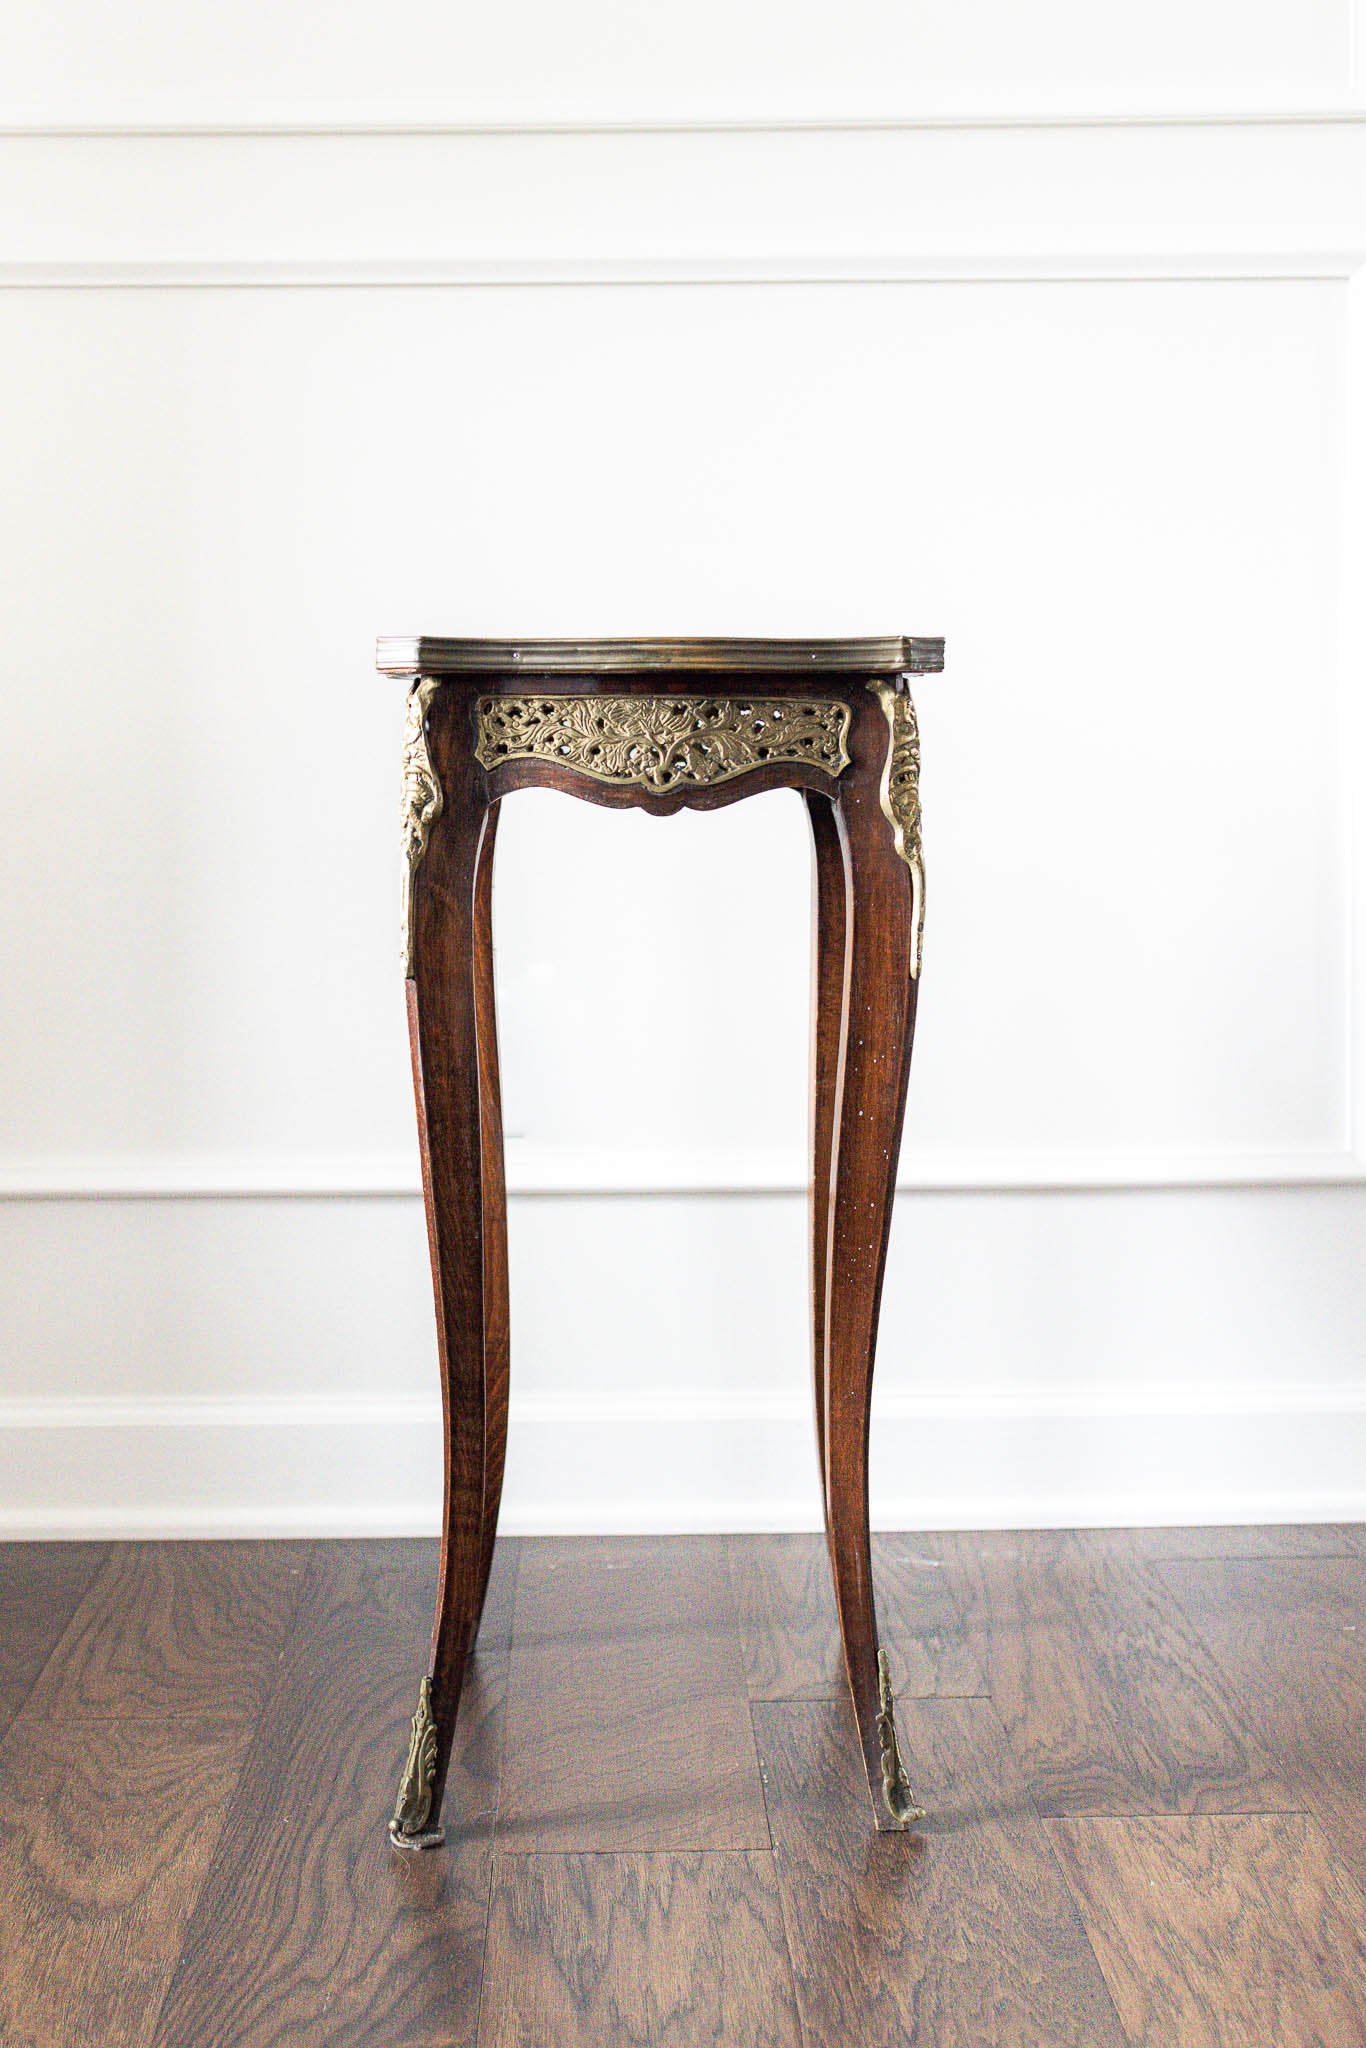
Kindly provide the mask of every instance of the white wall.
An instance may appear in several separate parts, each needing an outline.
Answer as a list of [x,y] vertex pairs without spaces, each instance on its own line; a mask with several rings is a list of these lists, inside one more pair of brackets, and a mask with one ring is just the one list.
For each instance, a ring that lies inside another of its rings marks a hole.
[[[878,1382],[876,1514],[914,1524],[1366,1515],[1366,1197],[1360,839],[1366,126],[1348,9],[1328,2],[1101,9],[924,8],[438,9],[414,1],[317,22],[293,4],[116,15],[70,0],[10,25],[0,125],[3,1055],[0,1107],[0,1530],[425,1529],[436,1522],[435,1360],[396,956],[398,691],[370,671],[375,633],[946,633],[949,669],[920,686],[931,915]],[[803,1168],[809,855],[790,794],[664,823],[530,793],[506,806],[497,916],[513,1217],[514,1402],[507,1527],[797,1526],[817,1514],[807,1389]]]

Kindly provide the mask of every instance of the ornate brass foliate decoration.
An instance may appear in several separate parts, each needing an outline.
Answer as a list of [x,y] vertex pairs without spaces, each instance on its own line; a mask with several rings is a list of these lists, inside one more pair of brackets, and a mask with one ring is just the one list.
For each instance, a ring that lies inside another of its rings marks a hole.
[[880,787],[881,807],[892,829],[896,850],[911,872],[913,929],[910,975],[913,980],[919,978],[923,941],[925,890],[919,790],[920,746],[915,708],[904,678],[895,681],[877,680],[869,684],[879,701],[889,726],[889,744]]
[[880,1745],[880,1756],[884,1802],[891,1815],[903,1828],[924,1817],[924,1810],[915,1805],[910,1786],[900,1759],[894,1717],[894,1700],[886,1651],[878,1649],[879,1710],[876,1722]]
[[431,1679],[425,1676],[421,1681],[417,1709],[412,1720],[409,1747],[394,1814],[388,1832],[393,1846],[408,1849],[422,1849],[439,1845],[444,1838],[444,1830],[425,1828],[431,1809],[436,1764],[437,1732],[431,1701]]
[[552,762],[607,783],[637,786],[657,792],[714,785],[770,764],[808,764],[836,778],[849,763],[847,742],[851,713],[845,702],[807,699],[542,695],[485,697],[479,699],[476,758],[485,769],[518,759]]
[[440,678],[427,678],[417,681],[407,696],[403,752],[402,801],[402,950],[405,978],[411,978],[414,971],[413,911],[415,874],[425,852],[432,826],[442,811],[443,795],[429,753],[426,724],[429,707],[440,684]]

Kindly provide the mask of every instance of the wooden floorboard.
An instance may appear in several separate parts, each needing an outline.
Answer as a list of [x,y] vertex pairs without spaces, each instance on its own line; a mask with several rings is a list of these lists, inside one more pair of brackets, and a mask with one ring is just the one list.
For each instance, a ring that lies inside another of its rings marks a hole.
[[[828,1554],[824,1536],[801,1533],[730,1538],[729,1552],[749,1694],[752,1699],[813,1699],[842,1697],[847,1689]],[[874,1537],[874,1574],[881,1640],[888,1652],[895,1691],[914,1697],[983,1695],[986,1683],[963,1616],[947,1588],[942,1563],[916,1536],[880,1534]]]
[[1168,1562],[1160,1567],[1164,1583],[1181,1604],[1238,1699],[1245,1719],[1254,1729],[1299,1803],[1316,1814],[1358,1888],[1366,1910],[1366,1559],[1356,1557]]
[[497,1802],[515,1550],[500,1544],[479,1645],[469,1667],[445,1801],[446,1847],[426,1854],[396,1853],[386,1837],[427,1645],[435,1588],[435,1545],[413,1546],[405,1560],[361,1544],[320,1545],[275,1688],[263,1715],[161,2014],[159,2048],[472,2048],[476,2037],[489,1880],[488,1846]]
[[982,1655],[990,1693],[1035,1803],[1046,1814],[1293,1810],[1300,1804],[1252,1727],[1213,1655],[1154,1566],[1105,1533],[1013,1533],[943,1536],[932,1539]]
[[162,1999],[246,1753],[250,1730],[240,1717],[106,1718],[85,1722],[29,1709],[16,1718],[0,1751],[0,2040],[6,2048],[149,2048]]
[[724,1538],[525,1540],[517,1590],[506,1754],[498,1831],[500,1848],[563,1852],[743,1850],[770,1846]]
[[479,2048],[603,2048],[626,2043],[660,2048],[800,2048],[801,2038],[773,1858],[768,1852],[682,1855],[499,1855],[493,1892]]
[[914,1835],[876,1835],[841,1670],[822,1546],[816,1538],[545,1539],[501,1546],[457,1734],[441,1852],[400,1856],[385,1837],[430,1634],[437,1551],[433,1542],[32,1546],[0,1553],[0,1992],[0,2041],[7,2048],[630,2048],[713,2042],[816,2048],[1366,2048],[1360,1927],[1366,1924],[1366,1549],[1358,1529],[1322,1528],[879,1538],[875,1560],[905,1763],[930,1817]]
[[875,1834],[848,1702],[756,1703],[754,1716],[764,1762],[779,1881],[793,1959],[806,2048],[1122,2048],[1124,2035],[1044,1827],[1035,1813],[988,1701],[944,1699],[898,1703],[899,1738],[916,1793],[932,1816],[915,1834]]
[[178,1714],[255,1717],[271,1685],[314,1546],[305,1542],[152,1542],[113,1545],[33,1688],[30,1704],[38,1711],[91,1718]]
[[27,1700],[42,1669],[65,1630],[107,1554],[107,1545],[87,1543],[0,1543],[0,1738]]
[[1197,1527],[1147,1528],[1112,1532],[1112,1539],[1146,1559],[1250,1558],[1341,1555],[1353,1553],[1351,1530],[1340,1524],[1265,1524]]
[[1131,2043],[1167,2048],[1361,2048],[1366,2039],[1366,1948],[1358,1928],[1358,1903],[1342,1882],[1316,1821],[1305,1815],[1085,1818],[1047,1824]]

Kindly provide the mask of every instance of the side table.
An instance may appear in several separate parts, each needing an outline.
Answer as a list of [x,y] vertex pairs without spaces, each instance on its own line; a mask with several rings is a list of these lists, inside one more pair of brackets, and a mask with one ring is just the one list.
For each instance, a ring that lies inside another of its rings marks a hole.
[[811,1259],[816,1435],[827,1534],[846,1666],[877,1828],[902,1829],[919,1817],[899,1753],[887,1659],[878,1646],[869,1536],[868,1449],[875,1343],[917,1002],[924,904],[917,724],[907,676],[943,668],[943,640],[896,637],[853,640],[500,641],[432,638],[379,640],[377,667],[409,684],[403,758],[403,954],[425,1204],[436,1304],[445,1436],[444,1524],[430,1673],[423,1677],[390,1838],[399,1849],[434,1847],[466,1661],[476,1635],[492,1562],[505,1456],[510,1371],[506,1210],[491,928],[494,841],[501,799],[523,787],[550,787],[608,807],[634,806],[657,815],[716,807],[777,787],[800,790],[811,822],[815,871]]

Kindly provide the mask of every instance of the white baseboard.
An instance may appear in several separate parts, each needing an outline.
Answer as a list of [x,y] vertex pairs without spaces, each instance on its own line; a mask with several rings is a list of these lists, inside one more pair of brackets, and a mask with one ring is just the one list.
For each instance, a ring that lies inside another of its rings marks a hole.
[[[878,1527],[1043,1527],[1366,1519],[1366,1386],[1263,1390],[1156,1387],[1091,1396],[1050,1389],[886,1398],[874,1418],[873,1519]],[[428,1534],[439,1526],[440,1418],[434,1401],[367,1399],[0,1402],[0,1535],[13,1538]],[[508,1533],[733,1531],[816,1527],[818,1512],[810,1415],[797,1399],[713,1396],[524,1401],[514,1406],[502,1528]]]

